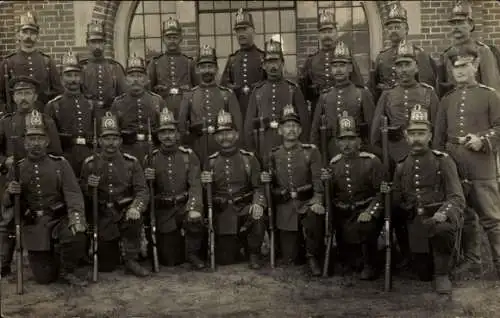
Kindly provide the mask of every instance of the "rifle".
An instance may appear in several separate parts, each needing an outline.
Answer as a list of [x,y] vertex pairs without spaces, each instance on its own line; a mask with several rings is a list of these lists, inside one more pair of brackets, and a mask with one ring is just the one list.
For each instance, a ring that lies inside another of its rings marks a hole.
[[[150,222],[151,238],[153,258],[153,271],[157,274],[159,271],[159,263],[157,247],[156,236],[156,226],[155,203],[154,180],[149,180],[150,202]],[[151,122],[149,117],[148,119],[148,166],[151,167],[153,166],[153,142],[152,137]]]
[[[208,250],[210,261],[210,266],[212,270],[215,270],[215,236],[213,224],[213,202],[212,183],[206,183],[206,193],[208,216],[209,244],[209,248]],[[209,167],[208,145],[209,141],[207,121],[205,117],[203,120],[203,128],[202,128],[204,139],[205,139],[203,144],[204,150],[204,170],[206,171]]]
[[[324,277],[328,277],[328,273],[330,262],[330,257],[332,246],[332,242],[333,238],[331,226],[331,213],[332,209],[331,192],[331,185],[329,180],[324,181],[325,193],[325,205],[326,209],[325,218],[325,237],[326,239],[325,256],[322,275]],[[327,128],[327,122],[326,115],[322,113],[321,120],[320,132],[321,144],[322,156],[323,164],[327,167],[329,161],[328,158],[328,151]]]
[[[17,294],[22,295],[23,293],[23,257],[22,234],[21,205],[21,201],[20,194],[16,194],[14,197],[14,216],[15,220],[16,258],[16,276],[17,284],[16,286]],[[13,156],[14,178],[16,182],[20,182],[19,155],[17,149],[19,141],[20,136],[13,136],[12,138],[14,151]]]
[[[267,202],[268,210],[269,225],[270,245],[270,262],[271,268],[275,268],[275,245],[274,224],[273,205],[271,193],[271,187],[269,183],[265,183],[265,193]],[[265,150],[265,129],[264,118],[259,116],[258,143],[258,147],[263,165],[263,170],[268,171],[270,170],[269,167],[268,157]]]
[[[94,187],[92,190],[92,199],[93,219],[93,223],[92,243],[93,265],[93,273],[92,278],[93,282],[97,282],[98,278],[98,271],[99,267],[98,256],[98,187]],[[98,171],[98,167],[97,163],[98,157],[97,127],[97,120],[98,119],[94,118],[93,125],[94,125],[93,130],[93,152],[95,160],[93,168],[93,174],[97,175]]]
[[[385,240],[386,255],[385,264],[385,279],[384,290],[387,292],[391,290],[392,286],[391,260],[392,254],[392,239],[391,216],[391,200],[390,193],[384,193],[384,218]],[[383,162],[386,172],[389,171],[389,164],[388,133],[388,118],[383,115],[382,120],[381,130],[382,138]],[[391,182],[388,179],[387,182]]]
[[10,90],[9,81],[9,76],[8,69],[7,60],[5,60],[3,65],[4,67],[4,84],[6,105],[5,110],[6,113],[13,112],[11,100]]

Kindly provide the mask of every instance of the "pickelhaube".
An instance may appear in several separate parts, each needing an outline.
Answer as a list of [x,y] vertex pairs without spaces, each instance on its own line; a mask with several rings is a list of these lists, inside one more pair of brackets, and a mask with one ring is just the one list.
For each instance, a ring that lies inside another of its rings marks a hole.
[[77,55],[76,55],[71,51],[73,50],[69,50],[65,55],[63,55],[61,63],[62,65],[62,72],[81,71],[81,69]]
[[415,48],[410,44],[405,41],[404,41],[402,42],[401,42],[398,48],[395,62],[407,61],[411,61],[416,60],[416,55]]
[[342,41],[339,41],[334,49],[332,61],[335,62],[342,62],[349,63],[352,61],[352,57],[351,52],[347,45]]
[[11,79],[9,85],[10,83],[11,90],[14,91],[24,89],[33,89],[37,90],[39,88],[40,84],[36,79],[30,76],[26,76],[22,75],[18,76]]
[[87,25],[87,40],[104,40],[105,38],[104,24],[101,22],[95,20],[93,21]]
[[448,53],[449,60],[450,60],[453,66],[459,66],[464,65],[473,61],[479,56],[479,54],[478,50],[474,47],[470,45],[464,45],[459,48],[455,47],[451,48]]
[[100,135],[101,137],[109,135],[112,135],[121,136],[117,117],[110,112],[109,111],[101,118]]
[[170,111],[167,107],[163,108],[160,114],[159,125],[158,131],[165,130],[175,130],[177,127],[178,122],[175,118],[174,113],[171,111]]
[[266,42],[265,47],[265,55],[264,59],[266,60],[270,60],[279,59],[283,60],[283,54],[282,50],[281,43],[277,41],[275,41],[271,39],[269,42]]
[[48,132],[46,132],[46,127],[44,122],[42,113],[36,110],[33,110],[25,116],[25,134],[28,135],[44,135]]
[[242,9],[244,8],[240,8],[236,14],[235,18],[235,22],[234,29],[249,27],[250,27],[254,28],[253,18],[251,14],[252,13],[246,12]]
[[282,124],[288,121],[294,121],[300,124],[300,118],[295,110],[294,106],[290,104],[288,104],[284,106],[281,117],[280,122]]
[[20,30],[27,29],[31,29],[37,31],[35,32],[39,32],[39,25],[36,17],[31,11],[27,11],[26,13],[20,16]]
[[386,25],[393,23],[398,23],[407,22],[407,13],[406,9],[403,8],[399,2],[395,3],[393,3],[389,9],[389,13],[387,18],[385,22],[385,26]]
[[355,117],[349,116],[348,111],[344,111],[340,117],[339,116],[338,128],[338,132],[337,137],[340,138],[344,137],[351,136],[357,137],[358,135],[356,122],[354,118]]
[[235,129],[235,127],[232,115],[230,112],[227,112],[223,109],[221,109],[218,114],[217,117],[217,123],[216,132],[227,130],[231,130]]
[[410,130],[425,130],[429,129],[431,124],[428,118],[428,111],[419,104],[417,104],[411,109],[410,114],[410,116],[407,128],[405,129]]
[[335,29],[336,27],[335,19],[333,13],[329,10],[323,10],[319,15],[318,26],[318,30],[327,29]]
[[145,61],[140,57],[136,56],[135,52],[134,55],[128,58],[127,65],[126,73],[139,72],[144,73],[146,72]]
[[216,52],[215,48],[214,48],[209,45],[203,45],[200,49],[198,58],[197,63],[197,64],[208,63],[212,63],[217,64],[217,59]]
[[465,1],[457,1],[452,9],[451,15],[449,19],[450,22],[454,21],[471,20],[472,20],[472,9],[470,5],[470,4]]
[[171,17],[169,17],[168,20],[163,22],[163,35],[168,35],[173,34],[178,35],[182,33],[182,28],[178,20]]

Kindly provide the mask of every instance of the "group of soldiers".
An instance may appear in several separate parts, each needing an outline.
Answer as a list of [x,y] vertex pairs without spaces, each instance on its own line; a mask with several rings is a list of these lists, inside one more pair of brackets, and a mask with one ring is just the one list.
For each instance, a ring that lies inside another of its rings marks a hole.
[[[90,249],[98,262],[98,271],[114,271],[122,262],[128,272],[143,277],[150,272],[138,262],[144,236],[149,242],[147,255],[166,267],[189,261],[194,269],[203,269],[208,259],[211,266],[247,261],[253,270],[262,267],[262,244],[269,235],[272,267],[277,255],[281,265],[306,262],[313,276],[330,273],[330,257],[346,272],[361,272],[360,279],[373,280],[380,271],[377,241],[382,232],[391,241],[394,228],[400,258],[398,268],[410,267],[422,280],[433,281],[438,294],[451,294],[450,273],[480,269],[479,223],[484,228],[490,244],[495,267],[500,277],[500,196],[497,183],[496,156],[500,133],[500,75],[493,48],[470,38],[474,27],[470,5],[458,2],[449,17],[454,44],[444,52],[438,64],[426,52],[406,41],[408,31],[407,12],[398,4],[394,4],[385,23],[392,46],[379,53],[367,86],[349,47],[338,39],[333,15],[326,11],[319,15],[320,50],[306,59],[297,85],[283,77],[284,60],[280,42],[268,41],[264,51],[255,46],[253,17],[249,12],[237,11],[234,29],[241,49],[230,55],[219,84],[217,58],[214,48],[203,45],[196,60],[181,53],[182,30],[178,20],[169,19],[162,29],[166,52],[145,63],[141,57],[130,56],[126,68],[104,55],[105,36],[103,24],[94,21],[88,25],[87,42],[92,57],[82,60],[70,51],[63,58],[59,75],[55,61],[35,48],[40,28],[31,12],[22,17],[18,34],[19,50],[4,58],[0,72],[0,103],[5,114],[0,123],[0,159],[4,185],[0,231],[2,277],[10,273],[15,245],[28,251],[29,263],[37,283],[51,283],[59,277],[74,285],[86,285],[86,281],[73,273]],[[460,263],[455,262],[462,250],[465,256]]]

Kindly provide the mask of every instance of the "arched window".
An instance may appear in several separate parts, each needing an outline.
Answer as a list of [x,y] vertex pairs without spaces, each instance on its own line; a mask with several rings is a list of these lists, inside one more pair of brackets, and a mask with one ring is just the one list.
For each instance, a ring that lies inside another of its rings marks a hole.
[[297,72],[296,61],[296,16],[295,1],[255,1],[198,1],[198,14],[199,42],[200,46],[207,44],[216,48],[220,72],[222,72],[228,57],[232,52],[236,51],[239,47],[233,28],[235,21],[235,16],[238,9],[243,8],[250,12],[253,17],[256,32],[255,43],[259,48],[264,49],[264,43],[272,38],[282,43],[285,59],[285,76],[295,76]]
[[164,44],[161,39],[161,35],[163,23],[165,21],[170,17],[176,18],[176,1],[138,1],[136,8],[130,23],[129,34],[128,56],[135,54],[138,56],[148,59],[164,51],[165,51]]
[[317,1],[318,5],[318,13],[324,10],[328,10],[334,13],[335,18],[340,39],[350,47],[354,56],[360,67],[363,76],[367,79],[370,68],[370,32],[365,9],[362,3],[364,1]]

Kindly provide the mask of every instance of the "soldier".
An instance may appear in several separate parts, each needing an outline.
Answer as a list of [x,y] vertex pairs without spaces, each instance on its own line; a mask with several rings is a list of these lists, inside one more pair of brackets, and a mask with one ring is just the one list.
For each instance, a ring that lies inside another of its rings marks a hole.
[[229,56],[220,81],[221,85],[231,88],[237,96],[241,110],[241,114],[245,115],[248,104],[252,86],[265,78],[265,73],[262,67],[264,56],[264,52],[254,44],[255,30],[253,20],[251,13],[245,12],[240,8],[236,15],[236,20],[234,28],[240,47],[241,48]]
[[[35,46],[38,40],[40,27],[35,16],[29,11],[21,17],[21,21],[17,37],[19,44],[19,50],[5,57],[0,69],[0,112],[15,112],[14,105],[7,105],[11,100],[9,93],[6,90],[6,84],[5,80],[9,81],[16,77],[24,76],[34,78],[40,85],[37,90],[38,100],[36,107],[39,111],[43,111],[44,106],[49,100],[62,93],[63,89],[57,69],[56,64],[50,56],[35,48]],[[9,74],[4,74],[6,70]],[[12,109],[5,109],[9,107]]]
[[92,100],[95,106],[95,112],[96,118],[102,117],[109,109],[115,97],[123,94],[126,90],[124,70],[122,65],[118,62],[111,58],[104,57],[105,37],[104,24],[97,21],[94,21],[87,25],[87,44],[92,57],[80,61],[83,73],[82,88],[84,94],[87,99]]
[[141,214],[146,210],[149,199],[147,186],[141,165],[136,157],[120,152],[121,138],[117,118],[108,112],[101,119],[99,144],[102,149],[100,153],[87,158],[83,165],[81,175],[81,185],[84,193],[87,197],[92,198],[92,187],[98,187],[99,209],[98,231],[99,235],[98,252],[99,270],[105,272],[113,271],[118,265],[120,261],[120,242],[123,250],[122,256],[127,271],[139,277],[147,276],[150,272],[141,266],[136,260],[140,249],[140,241],[142,225]]
[[369,129],[372,120],[375,107],[371,93],[366,87],[357,85],[352,82],[349,75],[352,71],[352,56],[350,51],[343,41],[339,41],[333,52],[331,69],[335,82],[334,86],[324,91],[321,95],[314,113],[310,137],[310,142],[316,145],[320,144],[320,136],[321,116],[325,115],[327,120],[329,136],[328,135],[329,145],[328,144],[329,151],[328,158],[332,158],[338,154],[339,150],[335,143],[336,139],[334,137],[337,131],[337,126],[338,120],[345,111],[354,118],[364,147],[369,144],[368,140]]
[[151,157],[146,157],[145,174],[147,180],[154,180],[156,208],[157,240],[160,264],[171,266],[182,263],[185,255],[195,269],[203,269],[205,266],[198,256],[202,245],[204,227],[202,215],[203,209],[203,202],[202,187],[200,181],[200,163],[198,158],[191,149],[178,145],[180,136],[174,114],[165,107],[160,116],[160,124],[158,130],[158,138],[161,144],[159,149],[154,151]]
[[[468,203],[478,214],[479,220],[487,235],[491,248],[493,262],[500,278],[500,208],[498,204],[500,200],[500,195],[495,178],[496,169],[495,164],[495,151],[499,145],[500,127],[500,97],[494,89],[478,83],[475,76],[480,62],[480,51],[470,46],[462,48],[460,54],[452,56],[450,62],[453,67],[453,75],[458,86],[441,100],[435,128],[433,146],[438,149],[447,151],[457,164],[460,175],[466,185],[465,195]],[[458,273],[468,270],[478,271],[480,267],[480,258],[481,252],[480,245],[481,239],[477,222],[477,217],[471,209],[465,209],[464,239],[465,261],[457,270]]]
[[254,89],[251,94],[247,112],[245,117],[244,134],[244,139],[248,150],[255,151],[257,146],[253,135],[254,126],[261,116],[267,124],[265,138],[268,143],[260,146],[264,148],[262,153],[269,153],[271,149],[281,144],[281,137],[277,132],[280,116],[285,105],[289,104],[294,106],[300,118],[302,127],[304,127],[304,131],[301,137],[304,142],[308,135],[308,128],[310,123],[308,110],[302,93],[296,84],[288,80],[283,78],[284,59],[280,43],[272,40],[266,44],[266,50],[263,67],[267,75],[267,79],[255,84]]
[[71,165],[76,176],[79,177],[83,161],[91,155],[90,151],[93,135],[93,103],[84,97],[81,90],[81,68],[77,56],[70,51],[62,58],[62,80],[65,90],[63,94],[58,96],[49,102],[46,107],[45,112],[56,124],[64,153],[64,157],[68,160]]
[[[215,49],[206,45],[201,48],[197,63],[197,73],[200,77],[201,81],[200,85],[185,93],[181,105],[179,116],[179,129],[187,144],[193,149],[203,163],[207,159],[209,155],[217,151],[219,147],[211,136],[215,131],[216,118],[221,108],[231,113],[235,124],[238,130],[241,130],[242,122],[241,111],[235,93],[228,88],[216,84],[216,75],[218,71],[216,54]],[[202,150],[204,141],[203,137],[206,132],[210,135],[207,154]],[[206,123],[206,131],[203,131],[203,127]]]
[[166,48],[166,52],[155,57],[148,63],[147,70],[150,86],[154,92],[160,95],[166,102],[169,107],[177,118],[183,93],[195,86],[198,81],[195,70],[195,64],[192,58],[180,52],[180,44],[183,40],[182,35],[182,29],[177,19],[170,18],[163,24],[163,39]]
[[[383,91],[394,88],[398,83],[398,76],[395,64],[398,56],[399,47],[407,42],[408,30],[407,11],[398,3],[394,3],[390,9],[388,17],[385,23],[387,33],[391,42],[391,46],[381,51],[376,58],[373,69],[371,73],[369,86],[375,96],[377,102]],[[421,48],[417,46],[408,44],[415,53],[415,60],[418,66],[418,73],[414,74],[419,82],[428,84],[437,90],[437,80],[438,68],[432,57]]]
[[455,43],[444,51],[441,57],[439,81],[441,96],[452,90],[457,83],[453,75],[453,66],[450,62],[450,57],[457,54],[456,50],[469,46],[478,51],[479,59],[478,73],[476,74],[478,82],[485,85],[500,91],[500,73],[495,56],[491,49],[485,44],[470,37],[475,28],[474,22],[472,18],[472,9],[469,3],[458,1],[453,7],[451,16],[449,22],[452,27],[452,35]]
[[[69,163],[62,156],[47,155],[47,148],[49,141],[47,130],[42,114],[34,109],[26,118],[26,131],[24,142],[28,157],[19,161],[19,180],[15,179],[14,165],[9,169],[7,190],[3,197],[4,221],[8,219],[5,214],[10,214],[11,221],[14,216],[14,195],[21,195],[21,212],[23,227],[22,234],[23,246],[28,252],[29,262],[35,281],[40,284],[48,284],[56,280],[59,275],[59,266],[61,270],[60,277],[71,285],[86,286],[87,282],[72,274],[80,258],[85,253],[85,238],[86,224],[83,195]],[[59,254],[54,253],[55,243],[57,243]]]
[[321,275],[321,270],[318,264],[318,258],[322,253],[324,230],[324,219],[325,209],[323,205],[323,185],[320,178],[322,165],[321,155],[316,145],[300,143],[299,138],[301,131],[300,120],[292,106],[285,106],[280,122],[279,133],[283,138],[283,144],[272,151],[270,159],[272,170],[272,175],[262,171],[261,182],[273,182],[274,202],[276,206],[276,226],[280,233],[281,252],[285,262],[290,263],[298,260],[300,242],[305,241],[305,252],[311,272],[315,277]]
[[226,265],[236,262],[241,245],[245,247],[250,259],[250,269],[260,269],[260,250],[265,234],[264,210],[266,203],[260,178],[261,167],[258,160],[252,153],[242,149],[237,146],[239,135],[230,113],[221,110],[218,115],[215,139],[221,147],[220,151],[210,155],[208,169],[201,174],[202,183],[213,183],[213,198],[215,213],[214,225],[216,233],[216,259],[218,264]]
[[382,225],[381,213],[383,209],[382,200],[379,190],[385,174],[384,168],[380,159],[371,153],[361,151],[361,140],[355,120],[344,111],[338,122],[339,127],[337,136],[337,140],[341,153],[332,158],[328,170],[322,169],[322,179],[330,180],[333,175],[332,192],[335,209],[336,235],[344,265],[354,264],[352,252],[361,246],[362,260],[363,267],[360,278],[364,280],[369,280],[375,277],[375,267],[377,247],[377,241]]
[[[337,29],[333,14],[325,9],[319,16],[318,28],[320,35],[320,50],[308,57],[305,62],[299,76],[299,84],[302,90],[306,100],[310,101],[311,105],[311,113],[314,114],[316,104],[321,92],[333,86],[336,80],[333,76],[331,68],[331,60],[334,50],[338,43],[337,34]],[[360,86],[364,86],[364,80],[357,62],[352,58],[352,70],[349,76],[353,83]]]
[[147,77],[143,58],[134,56],[129,58],[126,77],[128,91],[120,96],[116,97],[111,107],[111,111],[116,114],[118,118],[123,140],[122,151],[130,154],[137,158],[142,163],[149,147],[147,142],[148,128],[148,120],[152,130],[157,129],[160,110],[166,107],[165,102],[161,96],[145,89]]
[[402,162],[398,163],[393,180],[392,199],[395,206],[407,219],[410,236],[411,249],[416,257],[413,263],[421,279],[425,280],[434,278],[434,286],[437,293],[442,294],[451,294],[452,286],[449,277],[454,253],[458,252],[456,244],[459,232],[463,222],[463,210],[465,206],[465,199],[455,163],[448,154],[428,148],[432,136],[430,123],[426,110],[417,105],[412,111],[410,121],[405,131],[405,136],[411,146],[411,150],[409,154]]

